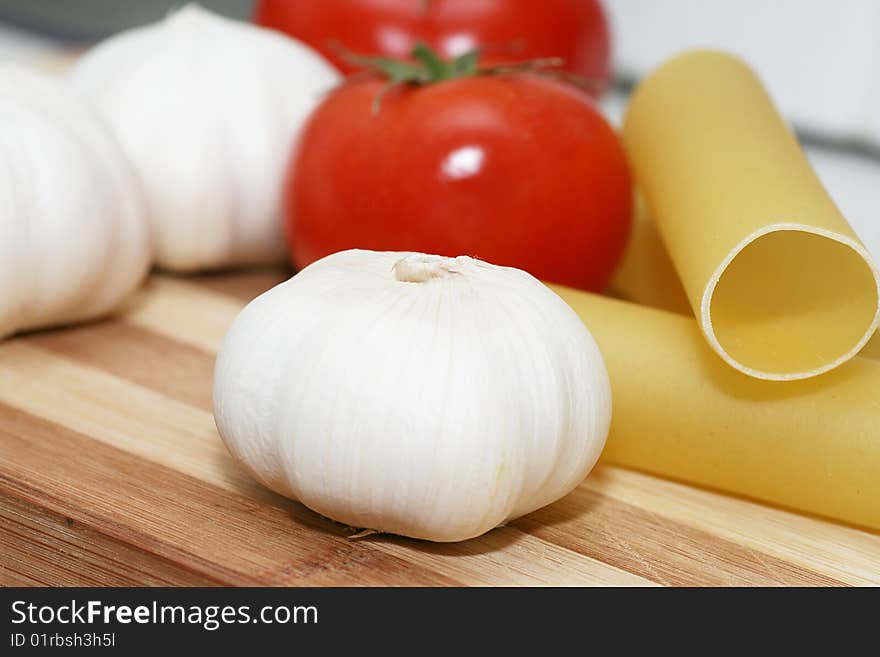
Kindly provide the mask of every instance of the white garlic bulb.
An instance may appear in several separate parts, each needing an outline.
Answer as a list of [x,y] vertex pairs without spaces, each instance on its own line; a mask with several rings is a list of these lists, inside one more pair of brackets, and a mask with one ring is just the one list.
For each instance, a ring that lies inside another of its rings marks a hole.
[[143,180],[157,241],[157,264],[179,272],[281,261],[285,252],[281,220],[282,186],[290,150],[302,124],[322,95],[340,81],[338,73],[318,54],[303,44],[274,31],[213,15],[191,4],[157,24],[119,34],[88,52],[73,70],[72,80],[92,98],[107,119]]
[[596,343],[576,314],[559,297],[527,273],[468,258],[352,250],[330,255],[252,301],[235,321],[223,343],[215,368],[214,407],[218,431],[234,456],[263,484],[330,518],[357,527],[437,541],[466,540],[557,500],[577,486],[594,465],[605,443],[611,417],[611,395],[607,372]]
[[92,318],[108,313],[141,282],[151,263],[151,241],[142,192],[130,166],[109,130],[81,97],[65,82],[11,66],[0,67],[0,263],[0,338],[24,330],[55,326]]

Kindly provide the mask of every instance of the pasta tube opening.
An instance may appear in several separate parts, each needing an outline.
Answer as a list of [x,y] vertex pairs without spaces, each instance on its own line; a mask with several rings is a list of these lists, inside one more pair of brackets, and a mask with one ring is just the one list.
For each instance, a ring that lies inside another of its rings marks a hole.
[[730,253],[710,281],[702,301],[702,324],[710,344],[732,366],[750,375],[768,379],[787,380],[809,377],[830,370],[855,355],[866,343],[878,326],[878,278],[863,247],[846,236],[794,224],[772,225],[750,237]]

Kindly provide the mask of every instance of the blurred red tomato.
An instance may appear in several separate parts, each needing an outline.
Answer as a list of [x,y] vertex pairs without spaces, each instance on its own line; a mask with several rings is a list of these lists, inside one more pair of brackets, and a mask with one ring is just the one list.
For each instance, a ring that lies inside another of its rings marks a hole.
[[377,114],[373,102],[388,82],[380,79],[353,80],[331,93],[315,111],[302,132],[285,182],[286,228],[294,263],[300,268],[330,253],[350,248],[419,251],[451,256],[470,254],[496,264],[519,267],[544,280],[600,292],[605,287],[625,245],[630,223],[631,178],[621,143],[589,97],[569,85],[528,74],[465,77],[417,87],[406,86],[387,93]]
[[356,69],[340,54],[339,45],[352,52],[365,55],[379,55],[406,58],[417,42],[424,42],[442,56],[453,57],[479,47],[487,49],[482,60],[487,63],[548,57],[559,57],[565,60],[565,69],[584,77],[599,81],[607,81],[609,73],[609,31],[599,0],[260,0],[256,5],[255,20],[262,25],[284,31],[317,49],[342,71],[348,73]]

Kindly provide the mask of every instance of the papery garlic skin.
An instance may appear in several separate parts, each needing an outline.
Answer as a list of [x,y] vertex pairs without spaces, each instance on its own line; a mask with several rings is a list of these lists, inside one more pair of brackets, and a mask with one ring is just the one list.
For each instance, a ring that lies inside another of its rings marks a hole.
[[262,483],[328,517],[356,527],[438,541],[468,539],[561,498],[579,484],[597,461],[609,431],[612,392],[599,348],[580,319],[558,296],[525,272],[472,259],[352,250],[325,257],[251,302],[236,319],[224,341],[215,366],[214,409],[218,431],[232,454]]
[[152,256],[150,232],[142,191],[120,147],[96,113],[67,82],[8,65],[0,67],[0,338],[27,330],[73,323],[107,314],[140,284],[149,268]]
[[85,55],[72,72],[72,80],[95,102],[115,132],[144,183],[157,240],[157,263],[162,267],[180,272],[283,261],[285,252],[281,221],[282,185],[290,151],[302,124],[323,95],[341,80],[337,72],[321,56],[303,44],[271,30],[223,18],[191,4],[157,24],[124,32],[102,43]]

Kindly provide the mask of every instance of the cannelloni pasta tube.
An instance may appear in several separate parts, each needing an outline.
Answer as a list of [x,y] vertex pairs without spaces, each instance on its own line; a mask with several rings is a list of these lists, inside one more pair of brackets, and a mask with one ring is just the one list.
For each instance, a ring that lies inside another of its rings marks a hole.
[[880,322],[880,277],[868,253],[828,195],[754,73],[736,58],[719,52],[695,51],[672,59],[638,86],[627,114],[623,134],[639,186],[707,342],[729,365],[751,376],[771,380],[800,380],[832,369],[853,357],[866,343]]

